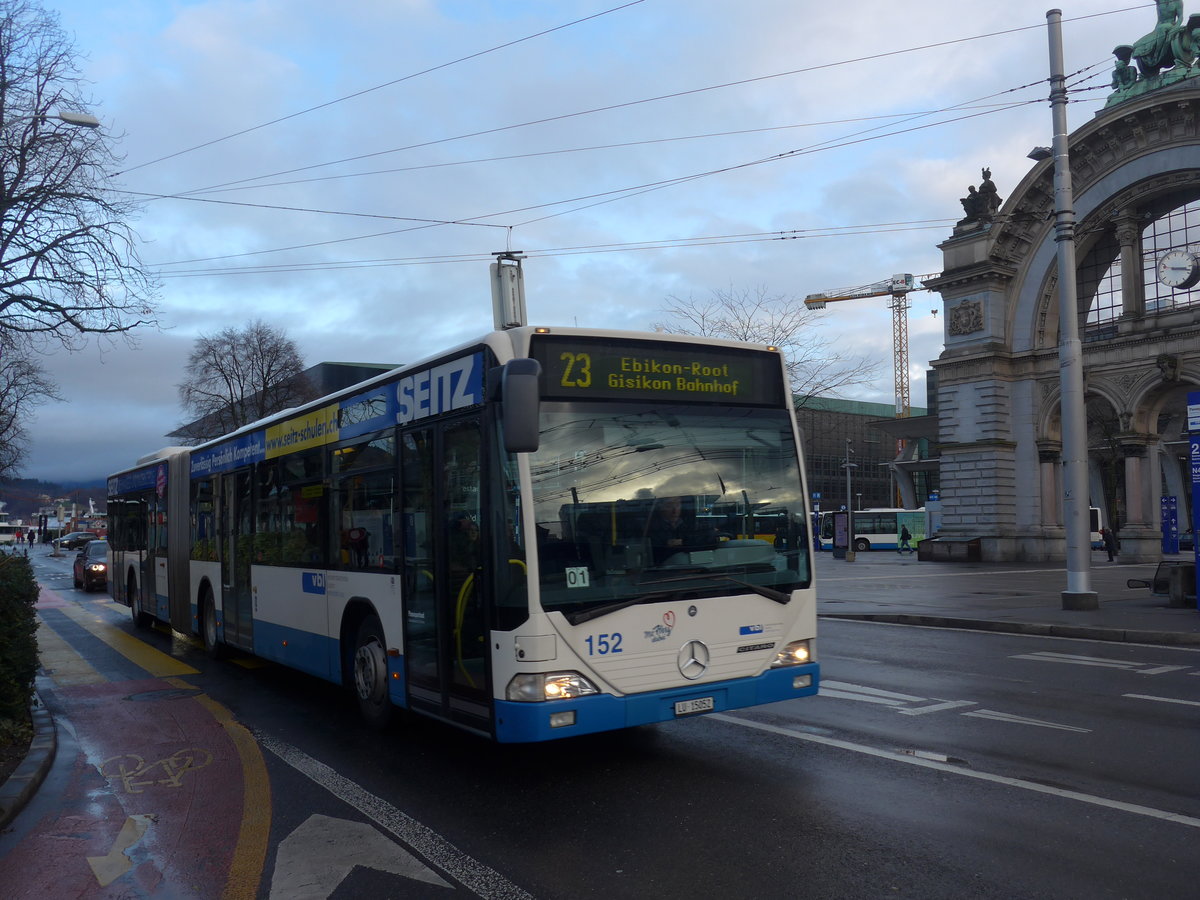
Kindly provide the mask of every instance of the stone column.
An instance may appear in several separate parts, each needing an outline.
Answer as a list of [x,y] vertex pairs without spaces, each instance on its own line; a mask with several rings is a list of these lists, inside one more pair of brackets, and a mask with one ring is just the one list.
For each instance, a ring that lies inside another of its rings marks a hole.
[[1141,228],[1137,218],[1124,210],[1116,225],[1116,237],[1120,245],[1122,305],[1122,318],[1142,318],[1145,313],[1145,295],[1141,259],[1142,255]]
[[1043,527],[1054,526],[1061,526],[1061,442],[1049,440],[1038,440],[1041,523]]
[[1119,533],[1121,547],[1120,558],[1122,562],[1146,562],[1158,559],[1161,552],[1161,537],[1157,522],[1159,504],[1156,496],[1151,503],[1151,492],[1156,490],[1158,482],[1151,479],[1152,462],[1147,447],[1157,439],[1153,436],[1137,434],[1121,436],[1121,450],[1124,461],[1125,502],[1125,517]]

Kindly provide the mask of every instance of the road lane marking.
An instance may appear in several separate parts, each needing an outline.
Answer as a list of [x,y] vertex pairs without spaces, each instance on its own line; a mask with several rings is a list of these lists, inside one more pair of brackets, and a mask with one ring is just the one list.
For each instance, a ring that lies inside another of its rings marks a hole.
[[820,686],[820,695],[840,699],[850,699],[866,702],[892,706],[897,706],[912,702],[921,702],[927,699],[922,697],[898,693],[872,687],[842,682],[834,680],[822,680]]
[[375,822],[401,842],[480,897],[502,900],[533,900],[532,896],[494,870],[464,853],[430,828],[420,823],[381,798],[372,794],[326,765],[284,742],[260,733],[258,743],[340,800]]
[[990,710],[978,710],[964,713],[961,715],[1015,724],[1021,724],[1080,733],[1091,733],[1092,729],[1066,725]]
[[39,615],[37,633],[38,653],[40,665],[49,677],[59,686],[66,687],[77,685],[106,683],[107,679],[89,663],[47,623]]
[[[922,715],[954,709],[979,706],[979,702],[964,700],[947,700],[902,694],[871,687],[838,681],[822,681],[819,696],[870,703],[887,706],[897,713],[912,716]],[[1031,725],[1081,733],[1092,733],[1090,729],[1044,721],[991,710],[976,710],[959,714],[1012,724]]]
[[901,714],[916,716],[966,706],[973,706],[978,705],[972,701],[943,701],[919,707],[915,707],[907,709],[897,709],[896,711]]
[[[195,698],[223,728],[238,751],[243,775],[243,811],[227,882],[222,896],[223,900],[253,900],[257,895],[267,853],[272,814],[270,784],[265,762],[258,744],[249,730],[235,719],[229,710],[206,695],[202,694]],[[167,678],[167,682],[179,687],[193,687],[181,679]]]
[[[121,754],[105,760],[98,766],[101,776],[119,779],[126,793],[142,793],[142,788],[153,785],[177,788],[182,786],[182,776],[210,765],[213,758],[212,752],[202,748],[189,748],[176,751],[170,756],[147,764],[142,756],[135,754]],[[159,768],[162,778],[145,776]]]
[[140,841],[156,817],[152,815],[130,815],[125,821],[109,852],[104,857],[86,857],[101,887],[106,887],[132,868],[132,862],[126,853],[128,849]]
[[712,713],[705,717],[786,737],[822,745],[968,778],[1053,796],[1101,807],[1200,829],[1200,819],[1166,811],[1055,787],[960,767],[955,765],[853,743],[830,737],[795,730],[721,713]]
[[1137,694],[1123,694],[1122,697],[1137,699],[1177,704],[1196,706],[1200,706],[1200,702],[1196,701]]
[[295,900],[300,897],[326,898],[332,896],[355,867],[379,870],[453,891],[452,886],[414,856],[371,824],[314,814],[279,844],[270,889],[270,900]]
[[200,674],[197,670],[166,654],[118,628],[100,620],[94,615],[76,606],[69,605],[62,608],[61,612],[137,666],[145,670],[154,677],[165,678],[171,676]]
[[1143,675],[1156,675],[1185,670],[1192,667],[1181,665],[1153,665],[1149,663],[1133,661],[1124,661],[1078,655],[1049,652],[1035,652],[1035,653],[1015,655],[1009,658],[1016,659],[1121,669],[1131,671]]

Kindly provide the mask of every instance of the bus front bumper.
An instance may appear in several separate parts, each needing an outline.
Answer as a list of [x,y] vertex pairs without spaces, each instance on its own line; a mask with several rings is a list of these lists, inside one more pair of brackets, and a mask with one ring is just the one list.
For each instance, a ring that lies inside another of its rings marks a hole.
[[819,663],[771,669],[753,678],[688,685],[667,690],[620,696],[600,694],[559,701],[531,702],[495,701],[495,738],[501,742],[535,742],[662,722],[709,712],[718,712],[815,695],[819,687]]

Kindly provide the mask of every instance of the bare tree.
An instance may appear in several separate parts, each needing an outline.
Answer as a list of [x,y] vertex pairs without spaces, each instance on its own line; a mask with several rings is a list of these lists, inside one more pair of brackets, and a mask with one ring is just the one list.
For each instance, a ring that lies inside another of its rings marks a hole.
[[822,324],[814,313],[805,308],[802,301],[782,295],[770,295],[764,286],[752,290],[714,289],[708,299],[668,297],[666,306],[659,311],[671,318],[654,326],[670,333],[731,339],[779,347],[784,356],[792,391],[801,406],[807,397],[844,393],[848,388],[869,384],[878,377],[880,364],[861,357],[847,357],[814,333]]
[[0,477],[11,477],[17,474],[26,454],[28,436],[27,425],[33,408],[46,400],[62,400],[46,371],[31,357],[29,349],[0,332]]
[[180,398],[185,411],[196,417],[195,421],[181,427],[169,435],[191,443],[198,443],[225,434],[268,415],[312,398],[313,389],[303,374],[305,367],[296,345],[283,333],[257,320],[240,329],[227,328],[216,334],[200,336],[188,360],[185,381],[179,385]]
[[46,11],[31,0],[0,0],[0,332],[30,339],[50,338],[70,347],[88,333],[115,334],[152,322],[152,304],[157,294],[157,281],[141,267],[134,235],[128,225],[136,206],[117,197],[109,175],[118,161],[109,148],[108,138],[86,110],[82,81],[75,64],[75,50],[59,27],[57,15]]

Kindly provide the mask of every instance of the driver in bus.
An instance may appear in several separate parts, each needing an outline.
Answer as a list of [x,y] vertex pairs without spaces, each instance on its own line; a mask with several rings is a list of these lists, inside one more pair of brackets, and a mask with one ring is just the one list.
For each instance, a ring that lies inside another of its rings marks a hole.
[[646,534],[653,552],[654,563],[658,566],[673,554],[685,550],[713,547],[718,541],[716,530],[709,526],[698,526],[693,516],[684,513],[682,497],[672,496],[657,499],[647,525]]

